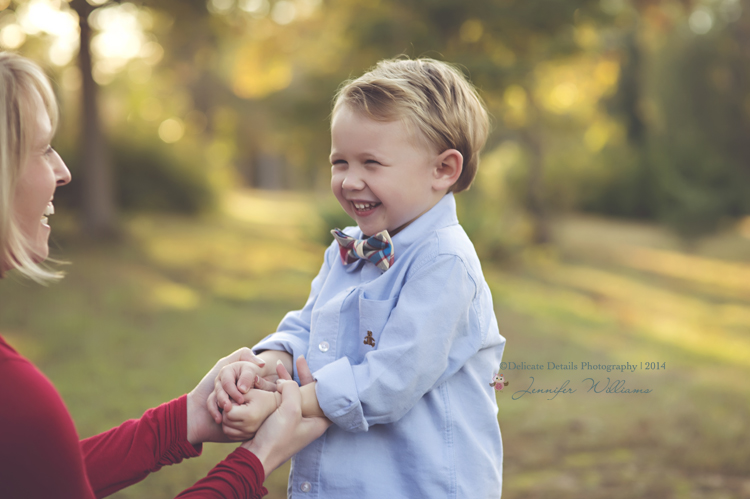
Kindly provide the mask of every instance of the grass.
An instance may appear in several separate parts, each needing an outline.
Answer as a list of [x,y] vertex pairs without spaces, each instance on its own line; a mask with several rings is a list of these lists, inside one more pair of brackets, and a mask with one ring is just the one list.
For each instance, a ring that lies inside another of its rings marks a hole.
[[[650,226],[579,217],[559,222],[556,246],[526,251],[518,260],[500,265],[484,262],[485,275],[492,290],[501,331],[508,341],[504,361],[543,365],[542,370],[504,368],[509,386],[497,394],[505,449],[503,498],[750,498],[750,391],[746,386],[750,367],[750,241],[730,232],[687,247],[660,229]],[[59,215],[53,220],[62,248],[55,253],[73,262],[64,281],[47,288],[10,278],[0,282],[0,332],[37,364],[59,388],[83,437],[100,432],[192,388],[216,359],[273,331],[285,312],[302,306],[322,258],[321,227],[312,198],[285,194],[236,193],[227,199],[223,214],[200,220],[161,215],[128,219],[126,238],[116,245],[92,246],[75,237],[75,230]],[[234,446],[208,444],[202,457],[165,469],[113,497],[170,498],[201,477]],[[580,369],[582,364],[659,363],[660,369],[625,372]],[[605,383],[608,378],[651,393],[594,393],[585,378]],[[286,497],[286,465],[266,480],[272,498]],[[534,376],[534,388],[551,389],[565,384],[576,392],[560,394],[519,393]],[[549,363],[578,366],[577,370],[548,369]]]

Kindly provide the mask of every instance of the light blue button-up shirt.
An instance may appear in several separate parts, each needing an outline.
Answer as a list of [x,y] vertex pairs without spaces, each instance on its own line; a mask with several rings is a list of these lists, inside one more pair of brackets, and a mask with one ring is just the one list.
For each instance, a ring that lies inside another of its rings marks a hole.
[[[276,331],[254,347],[255,352],[272,349],[305,356],[317,380],[316,391],[321,410],[335,423],[325,434],[294,457],[289,482],[289,498],[343,498],[390,499],[403,498],[500,498],[502,478],[502,447],[495,393],[489,384],[501,361],[505,340],[499,333],[490,293],[473,245],[458,222],[454,195],[449,193],[434,207],[394,236],[395,264],[384,273],[370,262],[360,261],[344,266],[335,240],[327,250],[321,270],[312,283],[310,297],[302,310],[287,313]],[[343,231],[356,238],[364,237],[357,227]]]

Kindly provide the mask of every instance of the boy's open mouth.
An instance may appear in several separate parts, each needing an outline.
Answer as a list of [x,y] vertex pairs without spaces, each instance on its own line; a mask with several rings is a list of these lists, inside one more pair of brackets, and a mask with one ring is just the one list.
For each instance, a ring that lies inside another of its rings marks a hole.
[[366,215],[372,212],[372,211],[383,203],[377,202],[352,202],[352,206],[354,207],[355,212],[359,215]]

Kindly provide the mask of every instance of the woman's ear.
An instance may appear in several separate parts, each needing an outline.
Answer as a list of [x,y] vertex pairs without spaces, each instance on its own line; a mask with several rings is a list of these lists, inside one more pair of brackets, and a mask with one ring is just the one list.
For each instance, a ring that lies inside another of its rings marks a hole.
[[434,191],[447,191],[452,185],[456,183],[460,176],[463,168],[463,157],[461,153],[455,149],[449,149],[440,154],[436,159],[436,166],[433,174],[434,178],[432,186]]

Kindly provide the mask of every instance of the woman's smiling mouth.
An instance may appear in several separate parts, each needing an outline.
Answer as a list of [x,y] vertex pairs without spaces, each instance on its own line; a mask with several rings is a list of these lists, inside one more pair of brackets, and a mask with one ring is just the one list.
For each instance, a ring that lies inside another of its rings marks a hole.
[[48,225],[48,217],[52,215],[54,215],[55,211],[52,202],[50,202],[47,206],[45,210],[41,219],[41,223],[45,225]]

